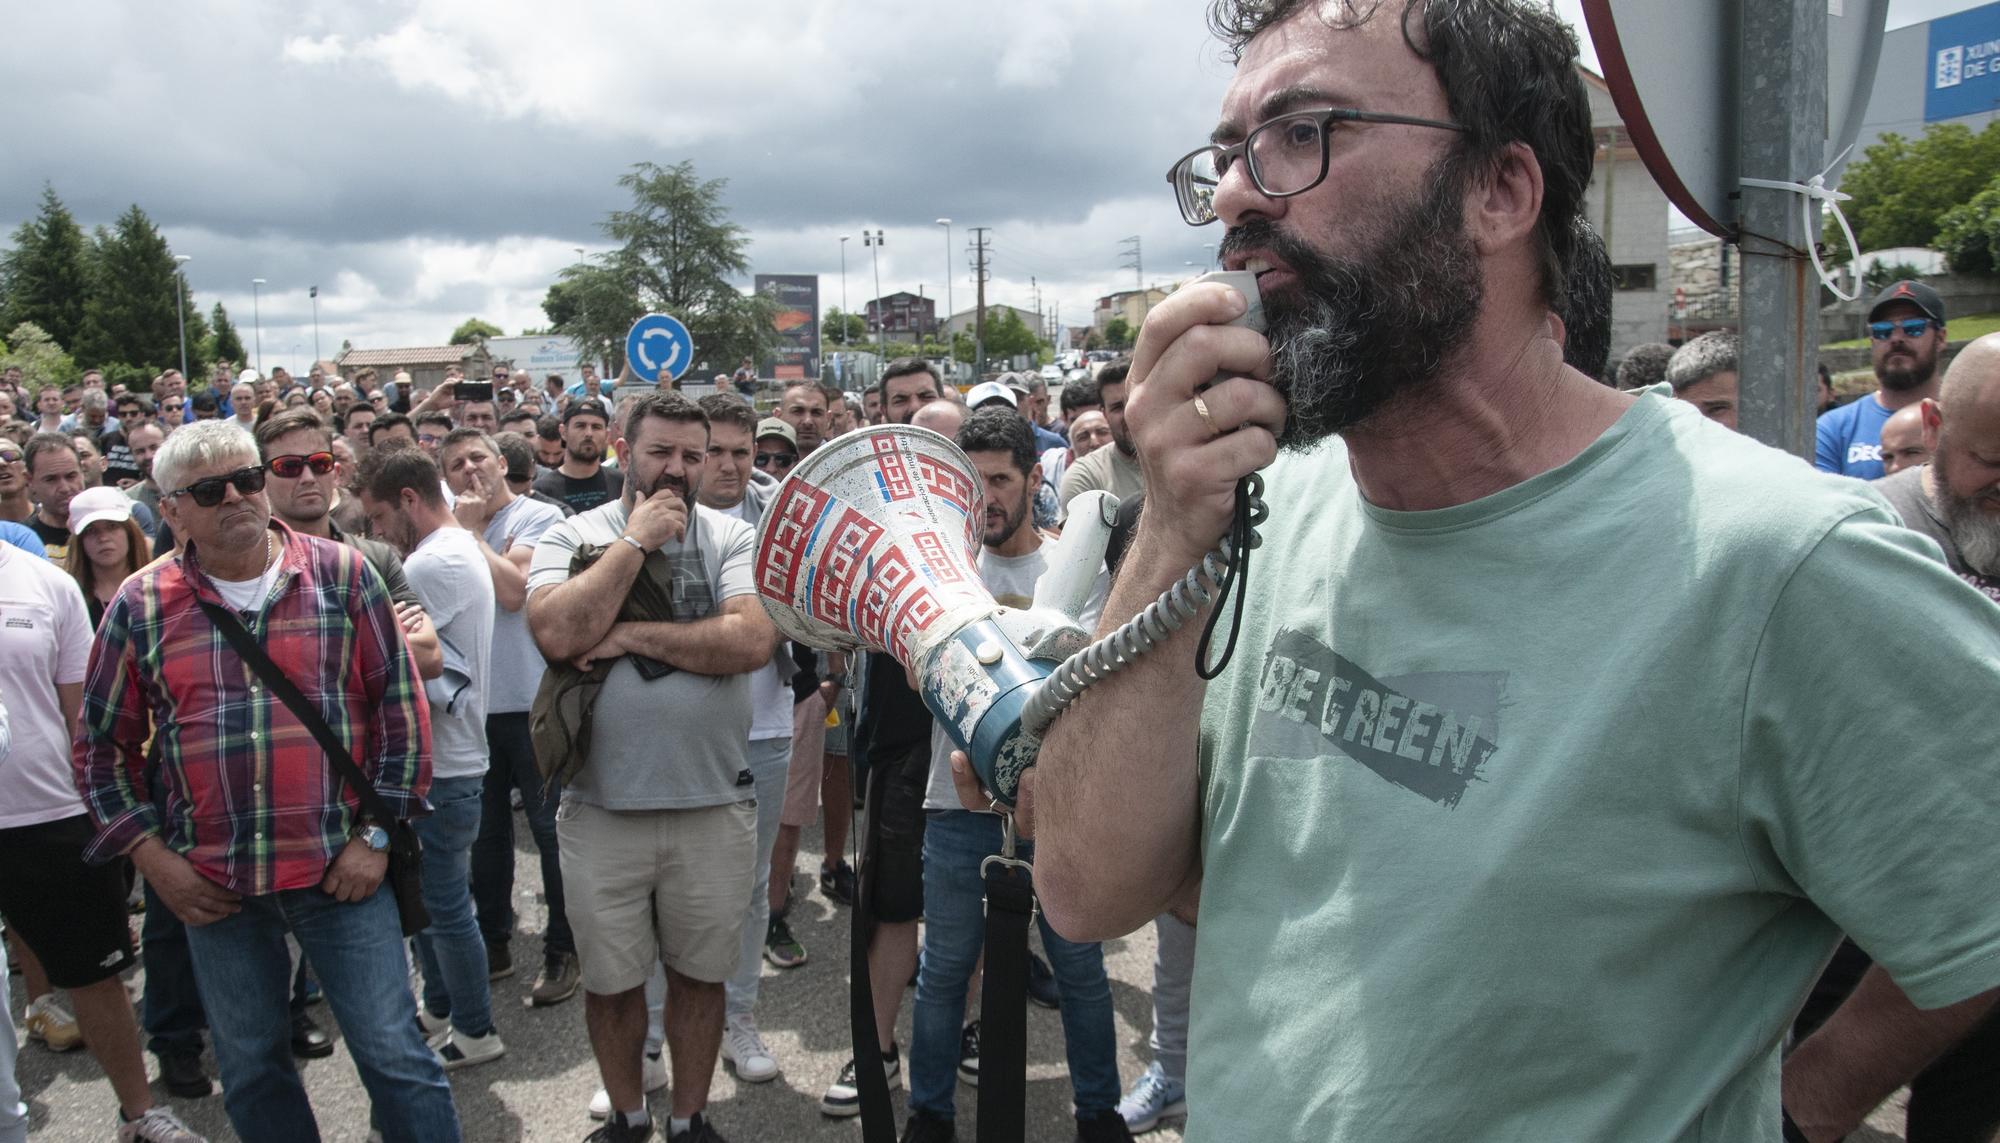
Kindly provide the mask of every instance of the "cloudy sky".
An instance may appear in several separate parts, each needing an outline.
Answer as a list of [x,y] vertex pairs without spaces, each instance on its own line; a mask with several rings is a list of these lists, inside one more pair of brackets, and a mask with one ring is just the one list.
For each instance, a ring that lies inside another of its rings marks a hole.
[[[842,304],[841,234],[846,234],[846,299],[855,310],[877,291],[861,230],[882,228],[881,289],[944,294],[948,256],[956,309],[970,307],[969,226],[990,227],[993,300],[1032,309],[1036,295],[1069,326],[1087,324],[1094,297],[1135,284],[1119,243],[1138,235],[1147,282],[1169,282],[1208,264],[1220,231],[1182,226],[1162,176],[1169,163],[1207,135],[1230,70],[1204,29],[1202,0],[1021,0],[1008,4],[777,0],[715,5],[583,3],[553,7],[535,0],[301,0],[293,5],[207,0],[170,4],[71,0],[16,6],[9,16],[8,121],[0,139],[0,234],[30,215],[47,180],[88,228],[138,201],[165,230],[203,307],[221,299],[252,343],[252,279],[260,277],[263,361],[298,367],[314,352],[309,285],[320,285],[319,341],[330,356],[346,338],[363,348],[442,343],[456,323],[475,314],[514,332],[546,323],[539,303],[558,269],[603,244],[595,223],[624,202],[614,180],[634,162],[693,160],[701,176],[727,178],[726,205],[749,232],[755,272],[820,274],[823,308]],[[1971,6],[1968,0],[1894,0],[1892,26]],[[1579,0],[1555,0],[1582,34]]]

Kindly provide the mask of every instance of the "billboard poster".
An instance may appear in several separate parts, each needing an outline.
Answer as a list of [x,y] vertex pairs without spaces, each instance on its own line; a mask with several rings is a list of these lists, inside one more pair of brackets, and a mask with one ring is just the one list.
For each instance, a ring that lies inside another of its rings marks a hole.
[[780,380],[817,379],[820,375],[820,324],[817,275],[756,274],[752,285],[757,293],[772,292],[780,306],[775,320],[779,338],[779,346],[774,360],[759,371]]
[[2000,103],[2000,3],[1987,5],[1930,21],[1925,100],[1925,121],[1930,122],[1994,110]]
[[546,336],[499,337],[488,339],[485,346],[495,362],[505,362],[515,369],[525,369],[533,375],[537,390],[548,375],[562,375],[566,384],[582,384],[578,358],[582,355],[574,339],[550,335]]

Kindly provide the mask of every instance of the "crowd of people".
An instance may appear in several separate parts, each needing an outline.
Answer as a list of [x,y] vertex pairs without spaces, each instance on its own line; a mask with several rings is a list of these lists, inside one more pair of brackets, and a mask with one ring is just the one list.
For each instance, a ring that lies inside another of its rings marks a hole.
[[[446,1074],[503,1056],[488,983],[515,972],[514,841],[518,812],[536,848],[547,907],[530,1004],[561,1005],[579,992],[604,1086],[581,1112],[605,1121],[591,1139],[651,1138],[646,1095],[672,1083],[666,1139],[720,1139],[704,1108],[718,1056],[746,1083],[769,1082],[782,1068],[755,1020],[760,971],[804,965],[810,954],[788,926],[802,831],[823,822],[819,892],[842,907],[858,899],[849,843],[857,798],[850,757],[877,759],[887,877],[869,907],[884,963],[884,1050],[896,1071],[894,973],[918,979],[918,1037],[909,1054],[913,1103],[948,1125],[953,1083],[977,1081],[979,1020],[965,1014],[980,946],[978,858],[998,845],[997,824],[948,804],[944,738],[901,674],[778,638],[749,586],[755,527],[779,482],[803,457],[859,425],[914,421],[958,438],[988,481],[987,549],[995,591],[1031,595],[1040,544],[1088,459],[1123,440],[1119,369],[1065,387],[1058,411],[1038,378],[1009,375],[964,394],[912,360],[863,395],[800,381],[780,388],[766,416],[730,384],[694,402],[665,385],[615,394],[589,369],[576,387],[498,371],[492,399],[462,400],[455,375],[429,390],[320,362],[303,378],[223,370],[194,393],[171,371],[137,394],[88,372],[70,388],[0,377],[0,401],[36,412],[0,426],[0,587],[10,608],[0,680],[13,739],[0,816],[0,909],[28,999],[22,1030],[51,1052],[89,1048],[118,1096],[121,1140],[196,1138],[150,1090],[144,1051],[170,1096],[211,1096],[203,1042],[212,1048],[228,1117],[242,1139],[310,1139],[318,1129],[292,1061],[335,1051],[308,1003],[324,997],[371,1098],[373,1128],[383,1139],[447,1139],[458,1131]],[[1072,945],[1044,927],[1031,993],[1065,1015],[1081,1139],[1123,1139],[1178,1109],[1155,1102],[1121,1116],[1108,984],[1098,945]],[[389,861],[405,825],[419,842],[421,927],[405,924]],[[820,1101],[828,1117],[860,1112],[852,1060]],[[23,1130],[12,1086],[0,1090],[0,1140]],[[263,648],[262,665],[231,642],[231,625]],[[124,980],[144,965],[136,1006]],[[144,912],[135,949],[127,907]]]

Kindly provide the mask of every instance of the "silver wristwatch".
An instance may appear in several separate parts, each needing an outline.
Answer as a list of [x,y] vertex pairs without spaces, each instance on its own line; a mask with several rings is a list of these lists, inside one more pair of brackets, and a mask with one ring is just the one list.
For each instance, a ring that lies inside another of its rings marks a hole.
[[367,823],[356,828],[352,836],[363,843],[369,850],[379,853],[388,851],[390,844],[390,836],[385,828],[377,824]]

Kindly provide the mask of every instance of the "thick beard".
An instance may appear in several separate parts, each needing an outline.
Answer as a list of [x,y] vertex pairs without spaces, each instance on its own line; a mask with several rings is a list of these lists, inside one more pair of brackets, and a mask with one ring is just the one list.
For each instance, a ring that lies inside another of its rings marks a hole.
[[1918,364],[1910,368],[1882,368],[1877,371],[1877,377],[1884,390],[1898,392],[1908,392],[1919,388],[1929,383],[1936,373],[1936,356],[1934,352],[1928,359],[1919,359]]
[[1979,575],[1990,578],[2000,577],[2000,519],[1980,509],[1977,496],[1969,498],[1957,497],[1948,490],[1948,450],[1942,438],[1931,463],[1935,489],[1934,504],[1965,564]]
[[568,458],[584,463],[588,463],[600,460],[603,455],[603,450],[591,442],[583,442],[576,446],[565,446],[565,452]]
[[1393,399],[1433,381],[1443,361],[1466,340],[1481,306],[1482,290],[1477,254],[1464,232],[1460,181],[1435,164],[1428,176],[1431,190],[1390,217],[1375,247],[1351,258],[1329,258],[1268,220],[1256,219],[1228,232],[1221,252],[1266,249],[1298,276],[1296,287],[1263,297],[1271,354],[1271,383],[1288,402],[1287,420],[1277,443],[1288,451],[1304,451],[1332,434],[1363,422]]
[[989,529],[985,536],[985,543],[990,547],[996,547],[1003,544],[1017,532],[1029,513],[1031,501],[1027,489],[1024,487],[1022,496],[1017,504],[1006,512],[1003,526],[998,531]]

